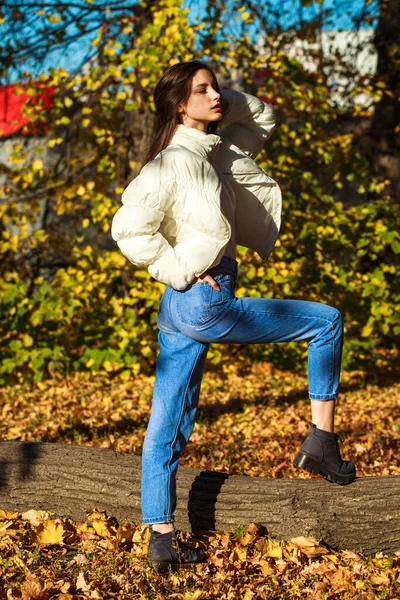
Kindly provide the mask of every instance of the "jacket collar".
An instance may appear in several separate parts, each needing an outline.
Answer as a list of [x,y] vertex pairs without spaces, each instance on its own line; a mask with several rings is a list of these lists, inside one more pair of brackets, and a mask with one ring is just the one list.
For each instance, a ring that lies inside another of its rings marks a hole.
[[220,136],[213,134],[208,134],[196,129],[180,124],[177,127],[175,132],[169,145],[177,145],[184,146],[190,150],[209,160],[214,157],[221,143],[221,139]]

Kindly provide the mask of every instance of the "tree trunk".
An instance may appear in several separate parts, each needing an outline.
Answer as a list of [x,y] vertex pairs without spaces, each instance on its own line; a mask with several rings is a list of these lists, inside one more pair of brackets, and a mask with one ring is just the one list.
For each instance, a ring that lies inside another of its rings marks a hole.
[[[253,522],[262,524],[271,536],[282,540],[300,536],[312,536],[335,548],[359,550],[367,553],[396,551],[400,549],[400,476],[371,477],[361,478],[348,486],[337,486],[322,479],[284,479],[254,478],[181,467],[177,478],[178,495],[177,526],[181,529],[213,529],[233,531],[237,526]],[[127,519],[140,524],[140,480],[141,474],[140,457],[102,449],[69,445],[10,442],[0,442],[0,506],[8,510],[23,511],[31,509],[43,509],[76,519],[86,519],[86,512],[96,508],[114,516],[119,520]]]
[[375,47],[378,55],[377,70],[377,80],[383,81],[391,94],[385,94],[375,107],[370,133],[372,142],[371,153],[372,160],[378,170],[391,181],[392,192],[395,198],[400,198],[400,135],[398,129],[400,114],[400,39],[399,35],[400,21],[400,4],[398,0],[380,0],[379,7],[380,16],[375,35]]

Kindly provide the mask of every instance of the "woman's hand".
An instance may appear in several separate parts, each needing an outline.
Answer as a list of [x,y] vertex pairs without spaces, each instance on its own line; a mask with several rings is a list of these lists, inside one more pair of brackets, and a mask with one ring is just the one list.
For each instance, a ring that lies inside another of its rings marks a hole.
[[212,276],[206,272],[199,276],[200,277],[195,277],[192,282],[192,284],[194,284],[199,281],[204,281],[208,283],[213,289],[217,291],[221,291],[221,289],[218,283],[214,280]]

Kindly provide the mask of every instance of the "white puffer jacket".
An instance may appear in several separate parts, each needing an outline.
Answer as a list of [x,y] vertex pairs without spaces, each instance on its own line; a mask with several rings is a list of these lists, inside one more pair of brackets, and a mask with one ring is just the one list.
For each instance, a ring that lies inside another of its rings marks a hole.
[[231,235],[231,226],[221,211],[221,182],[216,169],[224,174],[236,197],[235,220],[235,242],[256,251],[261,257],[266,258],[272,250],[278,236],[281,210],[281,194],[278,184],[272,179],[254,161],[275,126],[273,109],[255,97],[236,91],[226,90],[221,93],[229,105],[221,123],[224,127],[215,134],[207,134],[180,124],[168,147],[142,169],[139,175],[131,182],[122,195],[122,206],[113,217],[112,236],[125,256],[134,264],[147,267],[150,274],[157,280],[178,290],[186,288],[194,278],[220,262]]

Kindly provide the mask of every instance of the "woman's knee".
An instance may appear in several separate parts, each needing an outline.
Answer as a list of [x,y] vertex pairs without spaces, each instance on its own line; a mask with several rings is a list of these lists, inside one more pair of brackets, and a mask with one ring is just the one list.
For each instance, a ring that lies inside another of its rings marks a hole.
[[343,331],[343,320],[342,313],[337,309],[333,307],[331,307],[332,315],[332,322],[336,328],[340,331]]
[[341,339],[343,336],[343,318],[341,312],[337,309],[333,307],[329,306],[329,316],[328,321],[325,329],[332,332],[334,337]]

